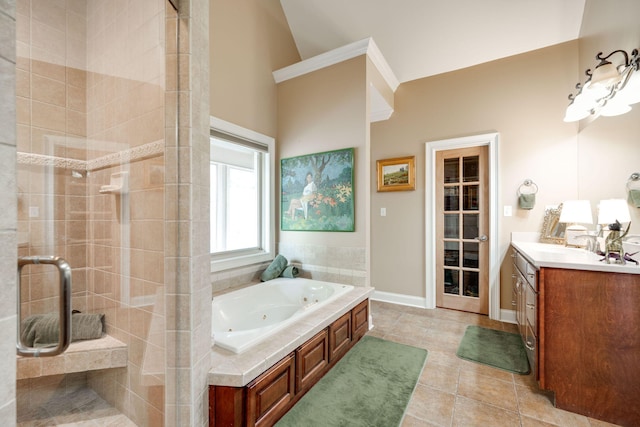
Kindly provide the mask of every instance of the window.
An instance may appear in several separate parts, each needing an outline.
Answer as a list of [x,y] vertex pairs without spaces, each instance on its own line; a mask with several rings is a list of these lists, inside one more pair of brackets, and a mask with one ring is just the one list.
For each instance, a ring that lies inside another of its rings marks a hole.
[[211,194],[210,219],[211,223],[210,250],[212,257],[212,272],[266,261],[273,258],[274,239],[273,188],[274,184],[273,173],[274,169],[272,156],[274,142],[271,138],[215,118],[211,118],[210,145],[210,188]]

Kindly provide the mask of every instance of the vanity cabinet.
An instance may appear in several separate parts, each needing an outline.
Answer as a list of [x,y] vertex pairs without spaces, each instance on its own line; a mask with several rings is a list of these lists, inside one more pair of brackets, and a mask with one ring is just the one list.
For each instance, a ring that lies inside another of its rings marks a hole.
[[[514,274],[512,291],[517,320],[539,387],[553,392],[555,407],[622,426],[640,426],[640,331],[640,266],[603,265],[598,257],[584,252],[562,253],[556,248],[546,254],[541,246],[519,244],[523,247],[531,247],[531,252],[520,253],[516,247],[513,253]],[[529,275],[535,264],[538,268],[533,277]]]
[[369,300],[365,299],[282,359],[244,387],[209,385],[209,426],[259,427],[272,426],[280,418],[351,349],[369,328]]
[[640,394],[640,274],[632,274],[550,268],[540,268],[540,338],[539,383],[541,388],[554,391],[556,407],[612,423],[627,426],[640,426],[640,405],[638,401]]
[[538,277],[536,268],[520,253],[513,248],[512,255],[513,262],[512,265],[512,303],[516,312],[516,320],[518,325],[518,329],[523,341],[526,351],[530,367],[536,376],[537,363],[538,337],[537,319]]

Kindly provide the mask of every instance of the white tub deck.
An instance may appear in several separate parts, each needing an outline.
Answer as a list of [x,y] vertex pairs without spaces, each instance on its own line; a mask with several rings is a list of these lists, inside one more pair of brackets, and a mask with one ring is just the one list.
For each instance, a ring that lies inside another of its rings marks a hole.
[[259,375],[341,316],[369,297],[374,291],[374,287],[356,287],[344,295],[302,318],[297,322],[278,332],[273,336],[242,353],[237,354],[213,345],[211,357],[211,368],[208,374],[208,384],[213,385],[240,387],[244,386]]

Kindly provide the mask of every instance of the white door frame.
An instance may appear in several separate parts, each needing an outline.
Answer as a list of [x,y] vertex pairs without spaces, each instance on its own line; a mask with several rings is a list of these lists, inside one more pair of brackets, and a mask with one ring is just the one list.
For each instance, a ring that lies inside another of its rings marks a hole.
[[436,308],[436,298],[436,243],[435,239],[436,207],[435,195],[436,191],[435,160],[437,151],[488,145],[489,185],[489,286],[489,318],[500,320],[500,279],[498,217],[498,148],[499,136],[497,132],[465,137],[426,142],[425,181],[425,245],[426,308]]

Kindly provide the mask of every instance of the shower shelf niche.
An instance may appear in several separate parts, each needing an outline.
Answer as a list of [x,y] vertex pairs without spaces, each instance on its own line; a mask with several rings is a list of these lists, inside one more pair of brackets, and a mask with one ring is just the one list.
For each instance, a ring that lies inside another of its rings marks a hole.
[[101,186],[99,192],[103,194],[128,194],[128,172],[124,171],[123,172],[113,173],[110,178],[110,184]]
[[64,353],[53,357],[25,357],[17,356],[17,379],[37,378],[46,376],[105,369],[127,367],[128,351],[126,344],[108,335],[104,335],[101,339],[85,340],[72,342]]

